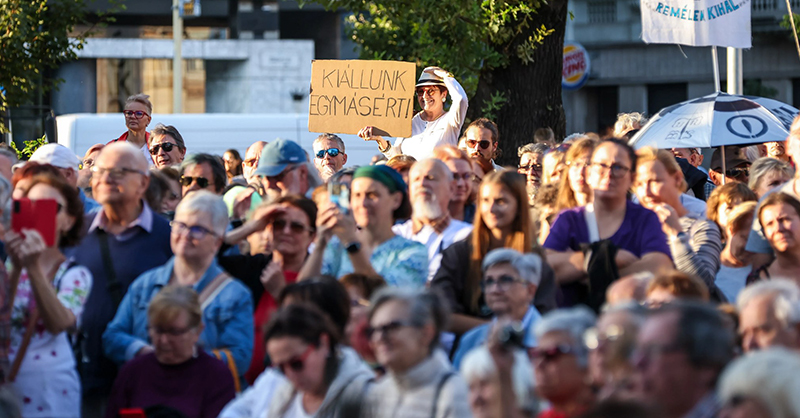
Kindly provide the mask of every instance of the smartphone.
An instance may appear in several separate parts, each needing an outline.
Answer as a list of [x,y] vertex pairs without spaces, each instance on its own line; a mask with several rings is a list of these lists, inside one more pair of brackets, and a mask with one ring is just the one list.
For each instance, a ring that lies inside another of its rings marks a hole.
[[42,236],[47,246],[55,246],[56,242],[56,218],[59,210],[57,201],[53,199],[42,199],[32,200],[27,198],[13,199],[11,222],[12,230],[21,234],[23,229],[33,229],[38,231]]
[[146,416],[143,409],[139,408],[130,408],[126,409],[121,409],[119,412],[119,418],[146,418]]
[[350,205],[350,192],[347,184],[338,182],[330,182],[328,185],[329,199],[341,212],[345,214],[349,213]]

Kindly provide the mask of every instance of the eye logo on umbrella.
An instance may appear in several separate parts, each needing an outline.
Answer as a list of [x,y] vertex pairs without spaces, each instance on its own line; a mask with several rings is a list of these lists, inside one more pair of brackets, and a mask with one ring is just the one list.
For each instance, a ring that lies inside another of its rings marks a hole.
[[726,126],[729,132],[741,138],[754,139],[764,135],[768,131],[768,127],[765,121],[757,116],[747,115],[738,115],[727,119]]

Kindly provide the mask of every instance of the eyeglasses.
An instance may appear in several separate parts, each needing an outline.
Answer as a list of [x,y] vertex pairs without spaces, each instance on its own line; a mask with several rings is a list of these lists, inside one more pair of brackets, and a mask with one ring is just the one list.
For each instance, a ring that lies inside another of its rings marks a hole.
[[497,278],[489,278],[481,281],[481,289],[484,291],[496,285],[500,290],[505,291],[509,290],[514,283],[524,283],[523,281],[512,276],[508,275],[502,275]]
[[196,183],[200,188],[204,188],[208,187],[209,183],[208,179],[204,177],[181,176],[180,181],[181,185],[185,187],[189,186],[196,181]]
[[177,146],[177,144],[170,143],[168,142],[164,142],[166,143],[162,143],[154,145],[153,147],[149,149],[149,151],[151,155],[155,155],[159,153],[159,149],[163,149],[164,152],[170,152],[174,149],[173,148]]
[[257,165],[259,160],[258,158],[250,158],[252,159],[247,159],[243,161],[243,164],[247,166],[248,167],[253,167]]
[[736,178],[742,176],[748,176],[749,174],[749,168],[745,167],[741,168],[734,168],[726,170],[726,176],[732,178]]
[[555,346],[547,348],[539,347],[528,349],[529,356],[534,360],[541,360],[547,362],[558,360],[562,355],[572,354],[574,351],[571,346],[564,344],[560,344]]
[[316,347],[310,344],[305,351],[299,356],[293,358],[285,362],[275,363],[274,365],[281,373],[285,375],[287,366],[294,372],[301,372],[304,368],[304,363]]
[[385,336],[395,332],[401,328],[406,327],[413,326],[410,322],[404,321],[396,320],[380,326],[373,327],[371,326],[367,328],[365,332],[368,339],[372,339],[373,337],[382,338]]
[[208,235],[217,236],[217,234],[206,228],[202,226],[198,225],[188,225],[182,222],[177,221],[173,221],[169,223],[172,228],[172,233],[178,235],[188,232],[188,238],[195,240],[200,240],[204,239]]
[[116,180],[122,179],[126,174],[130,173],[134,173],[143,175],[147,175],[145,172],[138,170],[127,168],[105,168],[96,166],[92,166],[90,169],[92,173],[101,176],[107,173],[110,178]]
[[196,327],[191,326],[181,329],[175,329],[156,327],[147,326],[147,330],[157,335],[166,335],[174,337],[178,337],[185,334]]
[[478,141],[471,139],[467,139],[465,142],[469,149],[477,149],[476,146],[478,146],[482,149],[488,149],[491,144],[489,140],[482,140]]
[[622,165],[616,164],[608,165],[604,163],[596,162],[589,165],[594,168],[599,174],[604,174],[610,171],[611,178],[620,178],[626,175],[631,169]]
[[88,158],[82,161],[82,167],[80,168],[91,168],[94,164],[94,160],[90,158]]
[[527,165],[524,166],[519,164],[518,169],[521,172],[528,172],[532,170],[536,172],[541,172],[543,168],[544,167],[540,164],[531,164]]
[[331,157],[337,157],[340,153],[341,151],[337,148],[329,148],[331,149],[324,150],[320,150],[316,152],[316,158],[320,159],[324,158],[326,153]]
[[290,227],[291,232],[296,233],[294,234],[299,234],[311,229],[307,227],[301,223],[293,221],[290,222],[283,219],[277,219],[272,222],[272,229],[280,231],[284,231],[287,225]]
[[126,118],[135,117],[135,119],[141,119],[145,116],[149,116],[149,114],[143,111],[138,111],[124,110],[123,113],[124,114]]

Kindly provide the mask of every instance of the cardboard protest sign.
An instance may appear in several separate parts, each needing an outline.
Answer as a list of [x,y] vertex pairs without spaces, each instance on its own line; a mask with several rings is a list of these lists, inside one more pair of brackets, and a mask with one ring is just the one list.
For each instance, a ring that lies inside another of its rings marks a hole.
[[379,135],[397,137],[410,137],[412,132],[411,121],[414,114],[415,64],[406,62],[367,60],[313,60],[312,65],[311,92],[309,98],[309,132],[355,134],[365,126],[375,126],[374,132]]
[[752,44],[751,35],[751,10],[752,2],[748,0],[697,0],[688,3],[677,0],[641,0],[643,39],[645,43],[668,43],[695,46],[720,46],[742,48],[750,48]]

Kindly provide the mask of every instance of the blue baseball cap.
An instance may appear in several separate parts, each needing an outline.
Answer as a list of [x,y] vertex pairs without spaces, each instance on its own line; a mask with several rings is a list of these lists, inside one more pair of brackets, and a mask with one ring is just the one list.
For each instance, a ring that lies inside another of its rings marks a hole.
[[288,165],[302,163],[307,161],[307,156],[304,150],[294,141],[283,139],[277,139],[264,146],[260,159],[258,163],[258,167],[255,171],[255,175],[271,177],[276,176],[285,170]]

